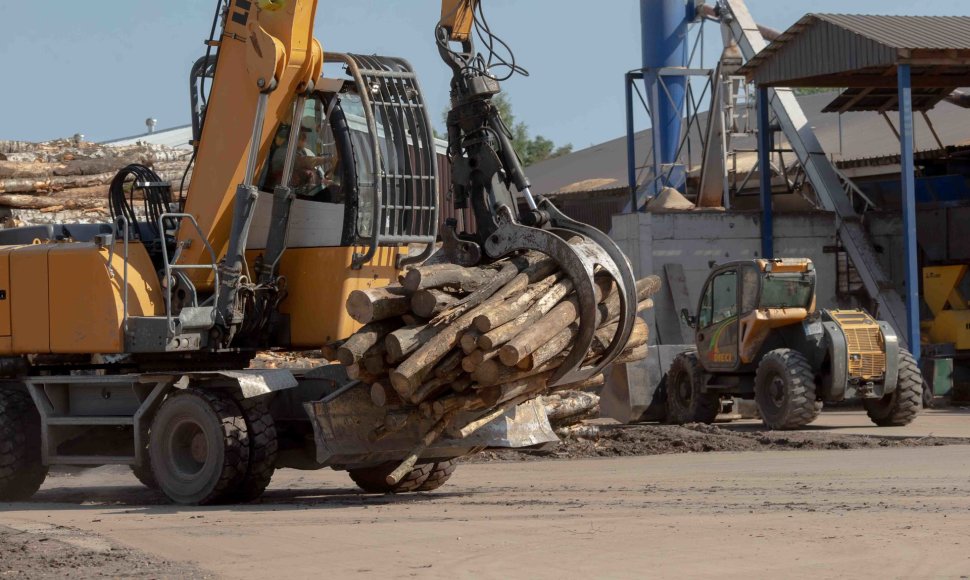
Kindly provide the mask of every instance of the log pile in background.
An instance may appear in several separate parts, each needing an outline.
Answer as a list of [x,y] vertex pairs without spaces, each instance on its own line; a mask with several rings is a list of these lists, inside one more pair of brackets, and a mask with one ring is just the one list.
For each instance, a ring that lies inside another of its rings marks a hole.
[[[70,140],[59,140],[41,143],[32,143],[16,141],[0,141],[0,207],[12,208],[19,222],[8,225],[27,225],[50,221],[42,218],[43,214],[70,212],[70,216],[79,221],[87,214],[92,214],[96,221],[104,221],[102,217],[108,215],[108,187],[117,172],[125,166],[135,163],[150,166],[165,180],[173,182],[173,196],[177,196],[177,190],[191,156],[191,150],[172,148],[158,145],[142,144],[115,147]],[[187,185],[191,174],[185,178]]]
[[[395,286],[353,292],[346,303],[349,315],[365,326],[348,338],[323,347],[324,356],[332,356],[346,367],[349,376],[369,385],[374,405],[403,409],[434,423],[421,444],[388,479],[392,483],[412,469],[419,455],[441,435],[463,438],[517,405],[549,392],[549,381],[571,348],[578,330],[579,312],[572,281],[564,276],[552,259],[532,251],[482,268],[468,268],[446,263],[411,268]],[[594,365],[613,338],[620,312],[620,297],[614,284],[608,277],[595,278],[598,331],[583,365]],[[646,357],[647,325],[638,316],[630,341],[615,362],[632,362]],[[660,278],[651,275],[637,282],[638,310],[652,307],[651,296],[660,288]],[[555,390],[588,388],[602,383],[602,374],[580,384],[558,386]],[[396,430],[394,425],[384,425],[374,437]],[[455,423],[461,415],[463,424]]]

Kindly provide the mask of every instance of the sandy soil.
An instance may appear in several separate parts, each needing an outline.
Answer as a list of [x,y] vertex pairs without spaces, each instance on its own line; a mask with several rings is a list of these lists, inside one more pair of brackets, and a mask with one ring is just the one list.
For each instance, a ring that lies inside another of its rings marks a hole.
[[73,527],[37,522],[23,522],[14,527],[0,525],[0,577],[21,578],[112,577],[166,579],[211,577],[190,564],[171,562],[127,547],[116,541],[92,534],[88,531]]
[[[536,577],[801,577],[958,578],[970,576],[970,445],[924,445],[927,439],[886,439],[849,450],[823,442],[839,435],[825,430],[817,442],[803,449],[761,444],[757,433],[739,439],[764,451],[685,452],[634,457],[489,462],[461,465],[450,483],[436,493],[396,496],[360,495],[344,473],[280,471],[263,500],[252,505],[191,508],[168,505],[160,494],[140,487],[124,468],[108,467],[51,478],[32,503],[0,505],[0,575],[17,577],[94,576],[147,576],[141,571],[154,568],[153,577],[211,575],[230,578],[303,577]],[[739,433],[653,427],[668,432],[671,448],[693,451],[695,441],[739,437]],[[51,542],[67,543],[62,556],[48,552]]]

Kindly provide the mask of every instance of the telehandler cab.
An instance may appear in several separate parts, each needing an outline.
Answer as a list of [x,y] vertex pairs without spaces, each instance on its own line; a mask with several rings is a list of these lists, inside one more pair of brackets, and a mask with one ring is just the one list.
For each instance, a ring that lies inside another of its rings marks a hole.
[[681,314],[695,332],[695,348],[676,356],[667,375],[668,422],[679,424],[690,422],[712,423],[719,412],[721,397],[754,398],[765,425],[772,429],[797,429],[815,421],[824,403],[860,397],[871,420],[880,427],[908,425],[919,413],[923,379],[914,357],[901,346],[890,324],[875,320],[864,310],[816,310],[816,271],[810,259],[759,259],[727,263],[713,270],[704,285],[696,316],[683,309]]

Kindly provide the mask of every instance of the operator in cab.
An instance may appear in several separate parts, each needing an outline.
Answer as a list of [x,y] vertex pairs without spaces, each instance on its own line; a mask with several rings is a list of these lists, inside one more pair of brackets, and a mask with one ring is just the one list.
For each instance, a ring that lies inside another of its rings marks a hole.
[[[305,119],[301,125],[296,148],[292,175],[289,185],[299,197],[314,197],[322,194],[326,194],[332,172],[334,159],[332,155],[324,154],[318,156],[309,146],[309,138],[316,133],[311,120]],[[287,153],[286,141],[289,137],[289,128],[283,126],[277,135],[277,145],[270,161],[270,185],[281,184]]]

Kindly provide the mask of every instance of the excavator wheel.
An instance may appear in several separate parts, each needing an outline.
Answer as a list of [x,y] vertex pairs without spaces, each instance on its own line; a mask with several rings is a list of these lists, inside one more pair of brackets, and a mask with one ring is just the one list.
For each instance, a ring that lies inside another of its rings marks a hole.
[[438,488],[448,480],[456,468],[456,460],[418,464],[415,468],[396,485],[388,485],[385,478],[398,466],[400,462],[389,462],[371,467],[349,469],[348,472],[352,480],[363,490],[368,493],[405,493],[421,491],[430,491]]
[[228,494],[231,501],[247,502],[252,501],[261,496],[270,482],[275,472],[278,453],[278,438],[274,420],[269,410],[267,397],[263,396],[249,399],[237,398],[237,403],[244,416],[249,436],[249,462],[244,477],[237,487]]
[[40,418],[29,395],[20,391],[0,390],[0,502],[27,500],[37,491],[46,479],[48,468],[42,464],[41,451]]
[[149,452],[151,467],[160,488],[175,503],[194,505],[213,504],[231,499],[228,494],[238,488],[245,477],[249,464],[250,446],[248,430],[242,411],[230,395],[193,388],[188,388],[172,395],[163,402],[150,427]]
[[142,465],[131,465],[130,467],[133,475],[147,488],[157,490],[159,489],[159,485],[152,471],[150,461]]
[[865,399],[863,403],[869,417],[877,426],[904,426],[913,421],[920,411],[921,400],[923,391],[923,380],[918,366],[912,355],[906,349],[900,349],[897,385],[895,390],[880,399]]
[[432,491],[439,488],[447,482],[453,474],[457,467],[458,461],[457,459],[434,463],[427,478],[415,491]]
[[768,352],[759,363],[755,378],[755,397],[759,411],[767,428],[775,430],[788,430],[803,427],[816,419],[821,409],[816,400],[816,388],[814,372],[806,357],[799,352],[791,349],[783,348]]
[[667,374],[666,386],[667,400],[667,423],[678,425],[692,422],[713,423],[720,411],[720,397],[717,393],[703,392],[703,371],[695,351],[688,351],[680,354],[673,360]]

